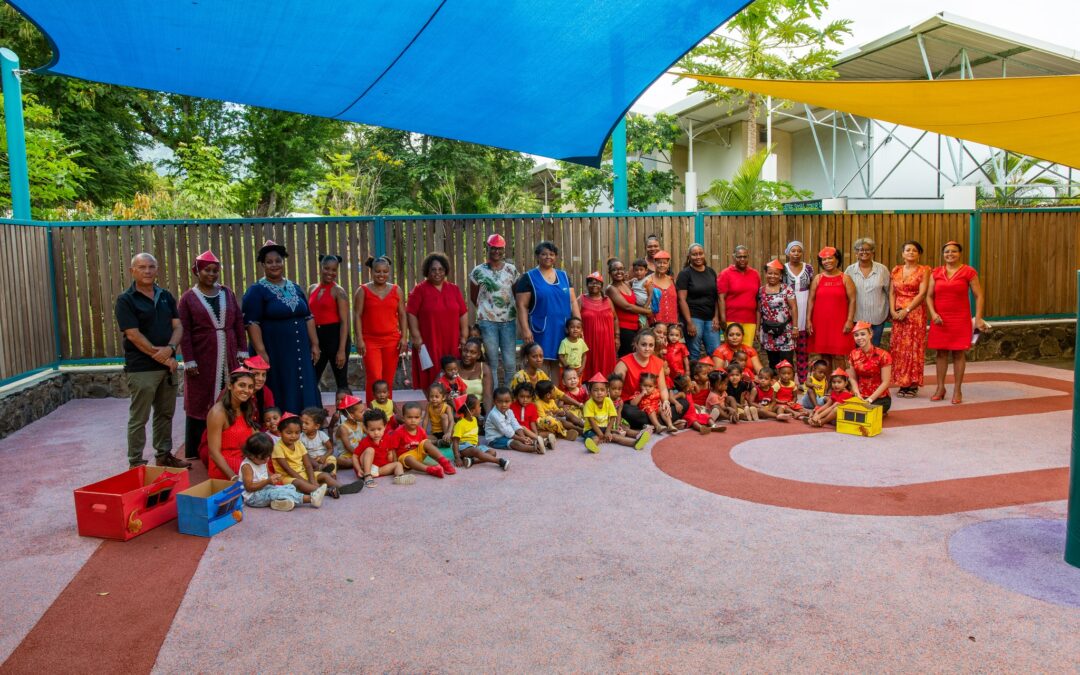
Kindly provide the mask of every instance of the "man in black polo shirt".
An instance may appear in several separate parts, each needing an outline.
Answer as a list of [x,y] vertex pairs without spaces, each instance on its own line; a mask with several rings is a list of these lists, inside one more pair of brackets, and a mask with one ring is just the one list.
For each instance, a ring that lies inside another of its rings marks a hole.
[[155,284],[159,265],[150,253],[139,253],[131,261],[132,286],[117,297],[115,308],[116,320],[124,336],[125,370],[131,398],[127,436],[129,466],[134,467],[147,464],[143,457],[146,436],[146,424],[153,410],[152,441],[158,466],[188,468],[190,464],[172,455],[172,422],[178,391],[176,355],[182,332],[176,301],[168,291]]

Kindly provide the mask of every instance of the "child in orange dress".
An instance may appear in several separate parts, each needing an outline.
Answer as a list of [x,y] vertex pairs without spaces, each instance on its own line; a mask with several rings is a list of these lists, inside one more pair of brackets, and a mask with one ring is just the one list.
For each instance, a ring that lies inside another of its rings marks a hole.
[[782,360],[777,366],[779,381],[775,388],[775,400],[778,406],[786,408],[790,411],[794,419],[800,420],[808,417],[810,413],[806,412],[798,401],[799,386],[794,380],[794,367],[788,360]]
[[635,405],[648,416],[651,425],[656,428],[658,433],[665,431],[672,433],[678,430],[673,423],[669,409],[661,409],[661,399],[657,384],[657,376],[650,373],[643,373],[639,380],[639,392],[630,400],[631,404]]
[[689,351],[684,341],[682,329],[678,323],[672,323],[667,330],[667,349],[664,358],[668,365],[672,377],[684,374],[690,374]]
[[825,424],[831,424],[835,422],[838,407],[843,403],[855,395],[849,390],[850,383],[846,370],[837,367],[830,376],[830,383],[829,402],[824,405],[818,406],[806,420],[807,424],[813,427],[821,427]]
[[710,391],[706,401],[706,410],[713,421],[722,419],[737,425],[739,418],[739,411],[734,398],[728,394],[728,372],[721,369],[709,374]]
[[775,399],[776,388],[775,372],[771,367],[764,367],[757,373],[756,385],[751,393],[751,400],[760,418],[774,419],[778,421],[787,422],[791,420],[792,416],[784,406],[779,406]]

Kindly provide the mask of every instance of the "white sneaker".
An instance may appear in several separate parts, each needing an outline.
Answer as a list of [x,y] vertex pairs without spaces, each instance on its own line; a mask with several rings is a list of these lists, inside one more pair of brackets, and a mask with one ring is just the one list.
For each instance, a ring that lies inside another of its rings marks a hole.
[[322,485],[310,495],[310,504],[315,508],[321,508],[325,496],[328,488],[326,484]]
[[286,499],[276,499],[271,501],[270,508],[277,511],[290,511],[294,509],[295,504],[292,500]]

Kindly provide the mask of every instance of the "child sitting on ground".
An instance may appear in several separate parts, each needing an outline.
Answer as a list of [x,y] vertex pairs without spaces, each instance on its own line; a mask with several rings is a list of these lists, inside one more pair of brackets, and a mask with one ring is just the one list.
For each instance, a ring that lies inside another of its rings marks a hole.
[[[627,436],[637,436],[622,417],[624,402],[621,396],[625,382],[623,376],[616,373],[612,373],[607,377],[608,387],[608,396],[612,401],[616,410],[616,416],[611,422],[609,432],[614,435]],[[655,429],[650,425],[645,425],[651,433]]]
[[651,331],[654,338],[654,355],[663,362],[663,371],[665,375],[666,381],[670,382],[672,378],[670,367],[666,360],[667,349],[668,345],[667,340],[667,324],[661,322],[653,325]]
[[281,438],[278,430],[278,425],[282,415],[281,410],[276,407],[268,407],[263,412],[262,418],[263,430],[275,443]]
[[[333,453],[333,444],[326,433],[322,428],[326,420],[327,414],[325,408],[315,406],[302,410],[300,417],[302,432],[300,439],[308,453],[316,470],[336,474],[338,463]],[[344,460],[341,466],[351,466],[351,460]]]
[[493,409],[488,412],[485,421],[485,439],[489,447],[495,449],[511,449],[522,452],[545,454],[545,443],[540,443],[535,434],[521,426],[512,410],[513,397],[509,388],[505,387],[498,387],[493,392]]
[[830,376],[830,390],[828,403],[817,407],[806,421],[811,427],[821,427],[825,424],[831,424],[835,423],[838,407],[843,403],[854,396],[850,389],[850,382],[846,370],[838,367]]
[[445,391],[445,396],[447,400],[453,400],[457,397],[465,394],[466,390],[466,384],[460,376],[460,363],[457,358],[451,355],[447,355],[442,357],[440,361],[442,369],[440,376],[436,381],[444,387]]
[[754,382],[756,379],[756,374],[753,369],[749,364],[748,356],[743,350],[735,353],[732,362],[740,367],[743,375],[743,379],[748,382]]
[[728,375],[727,371],[720,369],[709,374],[710,392],[706,402],[706,406],[710,418],[714,421],[722,419],[737,425],[739,418],[739,411],[732,396],[728,395]]
[[759,419],[756,407],[751,404],[751,396],[752,386],[749,380],[744,378],[743,370],[736,363],[732,363],[727,369],[728,395],[732,401],[740,419],[757,421]]
[[686,399],[687,405],[682,420],[690,428],[702,434],[706,434],[712,431],[726,431],[726,427],[716,424],[714,419],[707,413],[706,409],[695,405],[688,395],[692,385],[690,378],[686,375],[679,375],[674,379],[673,384],[674,389],[673,400]]
[[571,441],[577,439],[583,429],[575,423],[579,418],[573,417],[560,407],[556,395],[561,393],[550,380],[538,382],[535,388],[536,399],[534,403],[537,413],[536,425],[538,432],[548,432]]
[[320,508],[327,486],[322,486],[310,495],[300,493],[294,485],[283,485],[281,475],[268,473],[268,466],[275,444],[267,433],[255,433],[248,437],[242,449],[244,459],[240,466],[239,476],[244,486],[242,496],[244,505],[257,508],[266,507],[279,511],[291,511],[296,504],[309,503],[316,508]]
[[808,414],[797,401],[799,388],[794,379],[794,367],[788,360],[781,360],[776,367],[779,380],[775,388],[775,400],[778,405],[787,408],[797,420],[807,418]]
[[[350,389],[340,388],[336,391],[334,408],[328,419],[326,430],[327,434],[331,439],[337,439],[337,427],[345,417],[337,411],[341,410],[341,403],[345,397],[353,394]],[[335,440],[335,446],[338,445]]]
[[574,368],[566,368],[562,374],[562,403],[565,410],[580,421],[584,404],[588,400],[590,395],[588,389],[580,383],[579,371]]
[[639,392],[630,399],[630,403],[636,406],[648,416],[651,425],[656,429],[658,433],[663,432],[673,433],[678,430],[673,423],[669,409],[662,409],[660,395],[657,384],[657,376],[651,373],[642,373],[639,379]]
[[343,493],[351,492],[350,488],[359,491],[359,487],[351,488],[357,485],[374,489],[377,485],[375,477],[394,475],[394,485],[411,485],[415,483],[415,476],[405,473],[405,466],[397,459],[398,439],[390,430],[385,413],[379,408],[370,408],[364,411],[361,421],[364,429],[365,435],[356,448],[354,456],[358,458],[355,469],[359,481],[341,488]]
[[[633,438],[615,432],[619,414],[612,400],[608,395],[608,381],[597,372],[589,381],[589,398],[584,405],[583,412],[585,428],[584,435],[586,448],[594,454],[599,452],[601,443],[613,443],[641,450],[649,441],[651,427],[647,426]],[[619,379],[620,386],[623,381]]]
[[696,407],[700,408],[699,412],[704,411],[709,393],[709,378],[712,368],[711,360],[709,363],[698,362],[693,364],[691,372],[691,383],[688,392],[688,396],[690,400]]
[[372,386],[372,394],[374,398],[367,403],[370,408],[381,410],[384,414],[386,418],[387,427],[386,432],[393,431],[401,422],[398,410],[393,402],[390,398],[390,388],[389,383],[385,380],[376,380]]
[[[421,471],[438,478],[442,478],[446,475],[452,475],[457,472],[449,461],[428,438],[427,434],[421,425],[423,413],[420,402],[410,401],[402,405],[403,424],[393,432],[395,437],[394,444],[398,453],[398,459],[406,469]],[[423,461],[428,457],[436,461],[436,466],[427,466]]]
[[775,399],[776,391],[775,371],[769,367],[764,367],[757,373],[756,385],[751,394],[751,400],[757,411],[759,418],[776,419],[777,421],[788,422],[792,417],[789,409],[777,403]]
[[538,426],[539,416],[539,411],[534,402],[535,396],[535,388],[527,382],[521,382],[514,390],[514,401],[511,410],[517,422],[529,436],[535,438],[541,449],[554,449],[555,434],[549,432],[541,431]]
[[478,416],[480,409],[479,399],[473,394],[456,398],[455,403],[459,417],[454,426],[453,433],[453,451],[456,465],[470,468],[475,463],[484,462],[498,464],[503,471],[507,470],[510,461],[505,458],[498,458],[496,451],[487,448],[479,444],[479,433]]
[[524,343],[520,350],[521,357],[524,367],[515,373],[510,384],[511,391],[516,391],[517,386],[523,382],[535,386],[537,382],[550,379],[543,369],[544,355],[543,349],[539,344],[532,342]]
[[360,399],[349,394],[344,396],[338,404],[338,416],[339,422],[336,427],[334,441],[334,455],[339,466],[351,466],[355,467],[354,450],[364,438],[364,432],[361,421],[364,407]]
[[804,385],[804,394],[800,402],[803,407],[811,410],[828,403],[828,390],[829,385],[828,364],[824,359],[818,359],[812,364],[812,368]]
[[589,349],[583,338],[583,323],[581,319],[572,316],[565,322],[566,336],[561,342],[558,351],[558,358],[562,369],[575,369],[580,370],[584,368],[586,363]]
[[274,446],[272,456],[274,471],[281,476],[283,484],[293,485],[301,493],[311,495],[325,485],[324,493],[335,499],[339,497],[339,482],[329,473],[315,470],[306,449],[299,441],[302,432],[300,418],[287,412],[282,418],[278,426],[282,438]]
[[452,429],[452,416],[450,407],[446,402],[446,388],[438,382],[434,382],[429,386],[427,394],[428,403],[424,412],[421,426],[434,438],[436,447],[450,448]]
[[683,334],[681,326],[676,323],[671,323],[667,331],[667,347],[664,358],[669,367],[672,377],[684,374],[691,374],[689,359],[689,351],[683,340]]

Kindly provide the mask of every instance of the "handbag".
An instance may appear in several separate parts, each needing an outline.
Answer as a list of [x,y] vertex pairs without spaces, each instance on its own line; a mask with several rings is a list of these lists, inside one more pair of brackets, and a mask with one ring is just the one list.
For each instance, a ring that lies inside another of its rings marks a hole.
[[780,322],[775,322],[764,320],[761,321],[761,328],[763,332],[771,336],[776,337],[782,336],[786,331],[790,321]]

